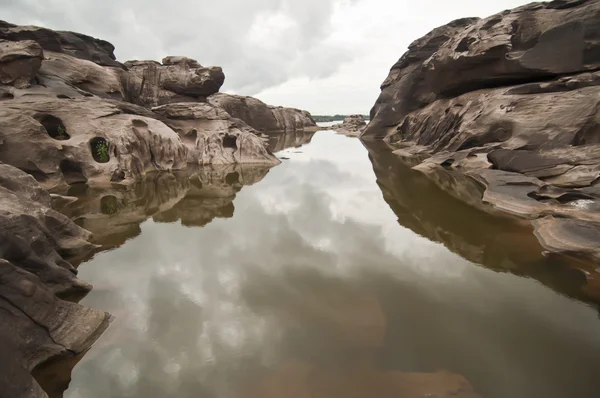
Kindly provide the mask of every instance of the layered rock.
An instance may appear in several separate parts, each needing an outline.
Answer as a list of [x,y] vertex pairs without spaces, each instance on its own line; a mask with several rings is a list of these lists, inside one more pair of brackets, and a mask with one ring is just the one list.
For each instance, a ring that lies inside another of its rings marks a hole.
[[187,166],[187,151],[176,133],[162,122],[149,117],[127,114],[113,103],[96,99],[69,100],[41,97],[27,97],[10,101],[10,106],[0,106],[0,159],[32,174],[48,188],[62,184],[85,183],[99,183],[103,181],[124,182],[142,178],[148,171],[181,169]]
[[366,121],[362,115],[351,115],[346,117],[342,123],[333,126],[332,129],[336,130],[338,133],[350,136],[358,137],[367,125]]
[[208,101],[214,106],[222,108],[233,117],[242,120],[255,129],[264,132],[311,130],[316,131],[317,125],[308,112],[292,108],[278,107],[270,106],[255,98],[221,93],[209,96]]
[[265,146],[264,142],[255,134],[255,130],[239,120],[231,118],[229,114],[222,109],[213,106],[207,103],[176,103],[153,108],[154,112],[162,116],[168,125],[179,133],[182,141],[188,149],[188,162],[203,165],[211,164],[215,165],[232,164],[254,164],[275,165],[280,163]]
[[210,95],[217,93],[224,82],[225,76],[220,67],[203,67],[195,60],[189,58],[171,56],[163,59],[163,64],[153,61],[129,61],[124,63],[130,72],[124,76],[124,90],[129,101],[140,105],[148,107],[177,102],[183,102],[198,101]]
[[18,397],[47,397],[30,373],[35,367],[54,358],[78,354],[86,351],[106,328],[111,317],[103,311],[89,309],[60,299],[56,295],[79,294],[90,290],[91,286],[77,279],[75,268],[62,257],[92,250],[94,247],[87,242],[89,233],[75,225],[65,216],[51,209],[50,195],[40,187],[31,176],[11,166],[0,164],[0,336],[2,343],[0,354],[0,384],[3,396]]
[[[215,107],[205,103],[207,96],[217,93],[225,79],[220,67],[203,67],[195,60],[184,57],[165,57],[162,64],[152,61],[131,61],[123,65],[115,61],[114,47],[107,42],[71,32],[58,32],[36,27],[20,27],[0,21],[0,84],[0,159],[33,175],[47,187],[75,183],[98,184],[110,182],[128,183],[144,177],[147,172],[183,169],[189,164],[236,164],[241,163],[278,164],[277,160],[266,148],[266,143],[256,136],[256,131],[241,121],[232,119],[225,111],[219,109],[220,119],[207,119],[205,115],[188,115],[187,122],[173,119],[164,108],[155,113],[150,108],[164,104],[197,102],[209,112]],[[190,142],[188,132],[197,127],[202,133],[197,141]],[[183,141],[172,127],[182,134]]]
[[[581,220],[589,230],[599,231],[600,198],[596,188],[600,173],[600,159],[597,154],[600,137],[600,24],[600,3],[594,1],[563,0],[546,3],[535,3],[483,19],[461,19],[436,29],[414,43],[394,66],[382,86],[382,92],[371,112],[371,122],[362,134],[363,138],[385,138],[399,149],[399,154],[429,158],[415,168],[429,173],[439,167],[448,167],[467,174],[487,187],[483,200],[506,212],[530,219],[536,219],[550,215]],[[567,236],[567,231],[580,231],[576,228],[550,227],[558,218],[534,223],[545,227],[536,229],[536,234],[547,249],[568,254],[583,253],[599,260],[598,253],[590,249],[586,234]]]

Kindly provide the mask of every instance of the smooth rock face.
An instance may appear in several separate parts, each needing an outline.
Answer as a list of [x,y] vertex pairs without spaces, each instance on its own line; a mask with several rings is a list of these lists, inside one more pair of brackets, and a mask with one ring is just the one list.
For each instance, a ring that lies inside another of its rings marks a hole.
[[0,387],[4,397],[47,397],[28,372],[39,364],[58,356],[71,355],[84,352],[107,327],[110,319],[107,313],[90,309],[58,299],[56,294],[72,294],[90,291],[91,286],[77,279],[75,268],[62,257],[92,250],[93,246],[87,242],[90,234],[76,225],[67,217],[50,208],[51,197],[31,176],[13,167],[0,163],[0,338],[2,345],[0,352]]
[[[487,187],[483,200],[506,212],[530,219],[552,215],[578,219],[594,230],[600,225],[600,198],[597,187],[600,180],[600,43],[600,2],[583,0],[562,0],[545,3],[535,3],[483,19],[462,19],[438,28],[411,44],[409,50],[393,67],[382,87],[382,92],[371,112],[372,120],[361,137],[384,138],[398,148],[399,155],[426,157],[416,168],[429,174],[442,166],[465,173]],[[570,239],[557,218],[549,218],[535,233],[548,250],[571,254],[597,255],[587,249],[588,242],[574,234]]]
[[195,163],[199,165],[248,164],[276,165],[280,162],[273,154],[269,152],[264,141],[255,135],[256,131],[242,121],[233,118],[225,111],[206,103],[176,103],[153,108],[154,112],[164,117],[166,122],[173,130],[177,131],[188,151],[188,163]]
[[362,115],[350,115],[344,119],[343,123],[339,124],[333,126],[332,129],[336,130],[338,133],[350,136],[358,137],[363,130],[367,125]]
[[293,131],[316,128],[316,124],[308,112],[292,108],[276,107],[270,106],[255,98],[219,93],[209,97],[208,102],[213,105],[223,109],[233,117],[242,120],[255,129],[259,131],[267,132],[282,131]]

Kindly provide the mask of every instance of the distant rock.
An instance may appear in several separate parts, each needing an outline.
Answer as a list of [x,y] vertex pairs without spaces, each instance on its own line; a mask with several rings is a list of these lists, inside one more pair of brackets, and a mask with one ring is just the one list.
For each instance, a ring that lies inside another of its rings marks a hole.
[[270,106],[255,98],[222,93],[218,93],[209,97],[208,102],[227,111],[231,116],[242,120],[255,129],[262,132],[293,131],[316,130],[318,127],[308,112],[292,108],[276,107]]
[[343,134],[349,136],[358,137],[367,125],[366,121],[362,115],[350,115],[344,119],[343,123],[332,126],[332,129],[337,131],[338,133]]
[[[437,168],[444,167],[463,172],[487,186],[483,200],[504,211],[533,220],[547,216],[565,217],[579,220],[591,230],[600,231],[600,192],[596,189],[600,176],[600,65],[600,2],[581,0],[559,0],[545,3],[534,3],[482,19],[472,18],[457,20],[436,29],[411,44],[408,51],[392,68],[388,77],[381,86],[382,92],[371,112],[371,122],[362,134],[363,139],[384,138],[399,149],[398,154],[425,160],[415,168],[430,173]],[[547,218],[535,233],[548,250],[569,254],[584,254],[600,260],[599,252],[590,250],[588,240],[575,229],[558,227],[559,218]],[[574,232],[570,239],[566,231]]]

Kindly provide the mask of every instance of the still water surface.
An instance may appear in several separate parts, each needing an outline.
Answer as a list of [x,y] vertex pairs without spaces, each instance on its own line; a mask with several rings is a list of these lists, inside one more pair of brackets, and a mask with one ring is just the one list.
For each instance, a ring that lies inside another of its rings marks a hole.
[[398,163],[392,154],[366,147],[357,140],[326,131],[317,133],[307,145],[312,136],[290,138],[287,144],[276,143],[284,163],[270,170],[251,168],[202,171],[193,177],[158,177],[129,193],[91,194],[70,206],[71,217],[94,232],[106,250],[80,266],[80,277],[96,287],[81,303],[105,310],[116,316],[110,328],[72,371],[72,380],[64,396],[69,398],[118,397],[152,398],[173,397],[255,398],[412,397],[556,398],[600,396],[600,322],[593,298],[581,292],[583,282],[577,276],[544,261],[541,250],[527,228],[486,216],[438,192],[427,179]]

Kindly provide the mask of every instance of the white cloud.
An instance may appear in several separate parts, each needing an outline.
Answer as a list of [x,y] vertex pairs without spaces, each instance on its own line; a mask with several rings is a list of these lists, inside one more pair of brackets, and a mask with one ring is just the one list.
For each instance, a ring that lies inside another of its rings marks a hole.
[[499,0],[494,2],[475,0],[336,0],[184,0],[168,3],[157,0],[79,0],[75,2],[68,0],[0,0],[0,14],[9,22],[20,24],[34,24],[56,29],[77,31],[108,40],[116,46],[116,56],[122,61],[133,59],[160,59],[167,55],[185,55],[196,59],[204,65],[223,66],[226,76],[224,91],[256,96],[272,104],[293,106],[317,113],[367,113],[379,94],[379,86],[396,60],[402,55],[409,43],[436,27],[457,18],[471,16],[485,16],[523,4],[523,0]]

